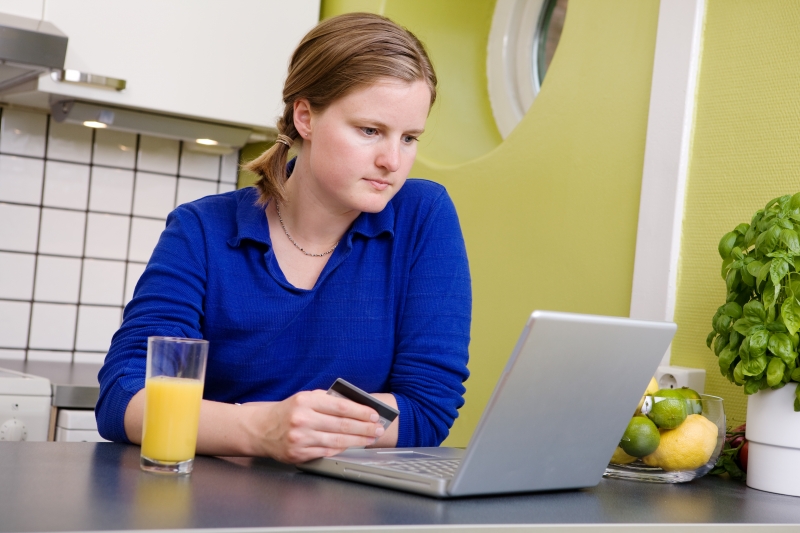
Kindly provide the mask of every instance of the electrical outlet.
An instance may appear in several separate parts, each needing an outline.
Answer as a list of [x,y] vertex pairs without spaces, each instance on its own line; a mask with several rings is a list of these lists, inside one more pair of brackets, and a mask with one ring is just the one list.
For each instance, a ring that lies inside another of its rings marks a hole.
[[662,389],[687,387],[701,394],[704,392],[705,373],[704,369],[674,366],[659,366],[655,374],[655,378],[660,388]]

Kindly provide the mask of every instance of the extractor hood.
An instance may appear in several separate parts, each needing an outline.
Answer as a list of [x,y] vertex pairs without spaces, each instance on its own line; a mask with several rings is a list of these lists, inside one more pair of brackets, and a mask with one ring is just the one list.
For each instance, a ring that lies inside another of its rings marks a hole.
[[51,23],[7,14],[0,14],[0,91],[13,87],[35,78],[46,71],[61,71],[64,67],[68,38]]

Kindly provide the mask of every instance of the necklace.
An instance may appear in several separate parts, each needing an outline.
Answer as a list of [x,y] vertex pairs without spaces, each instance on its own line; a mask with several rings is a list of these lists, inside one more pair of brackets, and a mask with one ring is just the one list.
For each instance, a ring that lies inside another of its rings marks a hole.
[[304,255],[312,257],[323,257],[332,253],[338,245],[339,241],[336,242],[331,249],[325,252],[320,254],[316,254],[310,253],[306,251],[292,238],[287,229],[282,218],[280,211],[278,202],[276,200],[275,205],[276,210],[279,220],[280,224],[284,232],[287,237],[296,248],[301,251]]

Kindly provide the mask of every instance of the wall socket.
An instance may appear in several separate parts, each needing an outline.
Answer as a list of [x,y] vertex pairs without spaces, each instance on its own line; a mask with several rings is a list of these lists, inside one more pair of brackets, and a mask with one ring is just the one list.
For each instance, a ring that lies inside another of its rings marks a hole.
[[702,369],[674,366],[659,366],[655,374],[655,378],[658,383],[660,389],[672,389],[686,387],[694,390],[700,394],[704,394],[705,370]]

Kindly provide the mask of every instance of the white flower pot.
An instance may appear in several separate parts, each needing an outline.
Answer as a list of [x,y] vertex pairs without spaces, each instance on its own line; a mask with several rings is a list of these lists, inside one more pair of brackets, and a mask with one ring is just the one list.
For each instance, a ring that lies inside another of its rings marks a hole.
[[793,410],[796,383],[791,382],[779,390],[764,390],[748,397],[746,438],[749,442],[749,450],[747,476],[747,486],[760,490],[787,495],[800,496],[800,413]]

